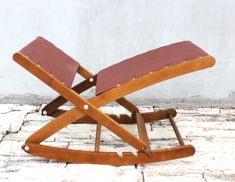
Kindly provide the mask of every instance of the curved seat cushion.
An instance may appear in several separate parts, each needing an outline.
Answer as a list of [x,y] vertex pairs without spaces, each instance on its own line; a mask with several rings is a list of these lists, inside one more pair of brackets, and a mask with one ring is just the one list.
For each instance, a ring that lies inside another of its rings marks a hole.
[[132,80],[140,77],[150,72],[154,72],[162,69],[167,66],[170,66],[178,64],[184,61],[187,61],[199,58],[199,57],[208,56],[208,54],[204,51],[189,41],[183,41],[166,46],[155,49],[128,59],[121,62],[113,65],[98,72],[97,76],[96,95],[98,95],[108,90]]
[[66,54],[61,50],[45,39],[41,37],[38,37],[21,50],[19,52],[41,67],[43,69],[53,76],[58,80],[63,83],[68,87],[72,87],[71,86],[75,77],[75,75],[79,67],[79,63],[77,62],[72,58]]

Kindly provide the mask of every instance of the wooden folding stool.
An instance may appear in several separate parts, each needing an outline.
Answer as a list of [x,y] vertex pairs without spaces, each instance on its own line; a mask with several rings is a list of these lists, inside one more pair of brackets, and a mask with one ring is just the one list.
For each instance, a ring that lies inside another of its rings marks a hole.
[[[44,38],[38,37],[33,41],[13,56],[14,60],[61,95],[55,99],[44,107],[42,111],[44,115],[49,115],[55,117],[51,122],[47,124],[30,136],[22,147],[24,151],[30,154],[50,159],[74,163],[82,163],[101,164],[120,165],[141,164],[170,160],[190,156],[194,154],[196,149],[191,145],[185,145],[173,119],[176,115],[175,109],[162,110],[153,112],[141,113],[138,108],[125,98],[126,95],[156,83],[161,82],[191,72],[211,67],[215,64],[215,59],[198,47],[189,41],[180,42],[159,48],[136,56],[102,70],[95,75],[92,74],[72,58],[67,55]],[[85,123],[96,124],[96,137],[94,151],[90,151],[74,150],[43,145],[43,141],[63,128],[72,123]],[[169,119],[180,145],[175,147],[160,149],[151,149],[150,143],[148,137],[145,123],[162,120],[167,118]],[[100,141],[101,126],[104,126],[137,150],[136,156],[131,152],[123,152],[121,157],[117,152],[109,152],[99,151]],[[115,101],[132,113],[131,116],[123,114],[119,116],[112,114],[106,114],[99,110],[99,108],[113,101]],[[96,95],[88,100],[85,99],[79,94],[96,85]],[[139,136],[138,138],[120,124],[133,124],[136,123],[138,128]],[[76,72],[86,79],[72,88],[71,88]],[[67,112],[58,108],[69,100],[75,107]]]

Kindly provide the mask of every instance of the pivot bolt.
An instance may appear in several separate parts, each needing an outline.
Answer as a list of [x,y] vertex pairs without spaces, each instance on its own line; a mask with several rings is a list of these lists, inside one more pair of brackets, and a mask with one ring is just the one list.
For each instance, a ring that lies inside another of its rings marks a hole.
[[84,109],[87,110],[88,110],[89,106],[88,105],[84,105]]
[[29,151],[29,146],[25,146],[24,149],[25,151]]
[[42,113],[42,115],[47,115],[47,111],[45,109]]
[[93,82],[94,80],[94,78],[89,78],[89,82]]

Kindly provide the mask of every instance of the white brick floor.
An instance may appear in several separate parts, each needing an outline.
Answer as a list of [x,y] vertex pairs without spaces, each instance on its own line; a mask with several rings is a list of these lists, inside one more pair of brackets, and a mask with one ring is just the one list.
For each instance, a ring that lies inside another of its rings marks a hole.
[[[0,181],[59,181],[63,182],[88,181],[117,182],[121,181],[136,182],[162,182],[173,182],[177,181],[182,182],[222,182],[235,181],[235,109],[204,108],[194,109],[177,109],[178,114],[175,119],[184,139],[186,143],[191,143],[196,147],[197,153],[192,157],[172,161],[136,166],[125,166],[117,167],[113,166],[97,165],[68,164],[31,156],[21,150],[21,146],[24,142],[26,138],[38,129],[50,121],[51,117],[41,116],[38,112],[41,106],[17,105],[9,105],[5,104],[0,106]],[[50,145],[78,149],[93,150],[95,131],[95,125],[82,124],[84,125],[70,125],[51,137],[44,142]],[[160,147],[176,145],[177,142],[168,121],[162,121],[160,122],[154,122],[151,127],[147,124],[151,146],[156,148]],[[113,134],[104,128],[102,128],[102,133],[101,150],[107,151],[109,150],[113,151],[118,150],[123,151],[134,150]],[[126,112],[122,107],[106,107],[102,108],[105,112],[122,113]],[[135,125],[126,125],[124,126],[132,132],[137,134],[137,129]],[[140,107],[143,112],[158,109],[148,106]]]

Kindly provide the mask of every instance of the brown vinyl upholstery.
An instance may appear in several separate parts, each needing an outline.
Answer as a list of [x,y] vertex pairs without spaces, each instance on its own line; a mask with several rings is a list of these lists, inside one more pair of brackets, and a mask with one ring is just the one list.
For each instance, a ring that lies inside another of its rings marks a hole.
[[51,74],[58,80],[63,83],[68,87],[72,87],[71,86],[75,77],[75,75],[79,67],[79,63],[77,62],[72,58],[56,47],[51,43],[45,39],[41,37],[37,37],[35,40],[30,43],[20,51],[20,53],[27,57],[32,61],[38,65],[43,69]]
[[166,46],[155,49],[128,59],[121,62],[113,65],[100,71],[97,75],[97,82],[96,95],[100,94],[119,85],[123,84],[132,80],[133,79],[138,78],[148,73],[160,70],[168,66],[179,64],[184,61],[187,61],[199,58],[199,57],[208,56],[208,54],[200,48],[195,45],[189,41],[183,41]]

